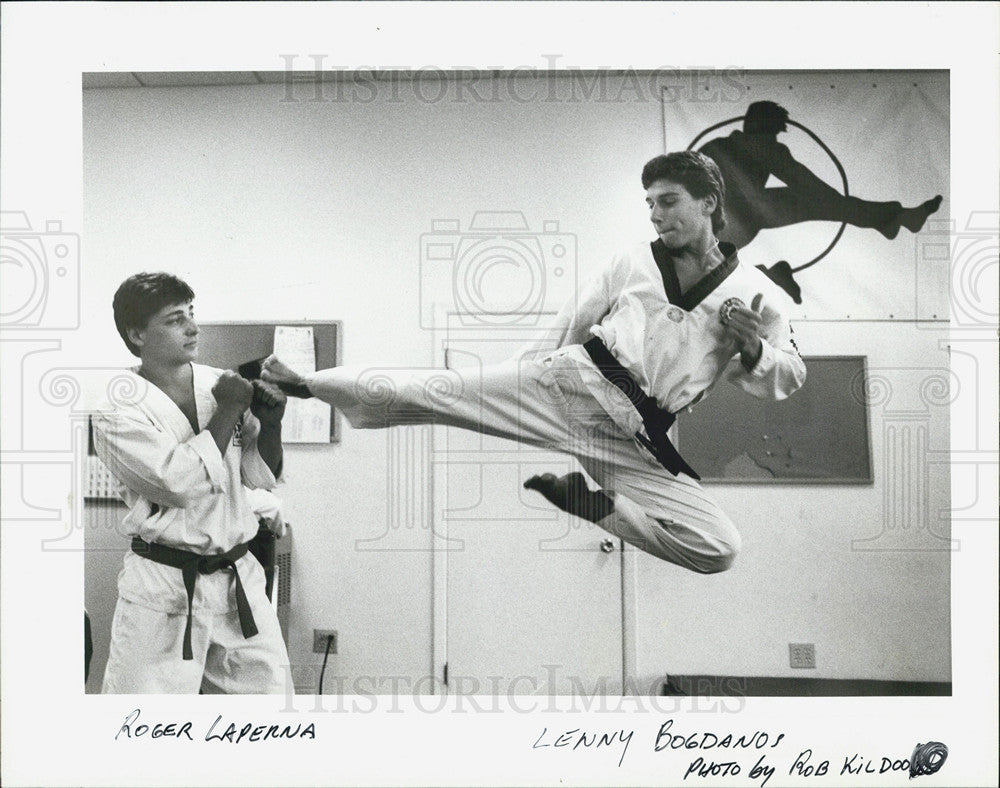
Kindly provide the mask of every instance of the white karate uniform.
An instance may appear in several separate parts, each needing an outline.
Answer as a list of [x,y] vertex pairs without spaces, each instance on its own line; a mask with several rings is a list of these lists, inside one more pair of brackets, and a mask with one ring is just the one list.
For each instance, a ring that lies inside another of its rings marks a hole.
[[[730,520],[691,476],[670,474],[635,436],[646,432],[641,417],[627,397],[601,374],[581,344],[597,335],[647,394],[671,414],[695,403],[722,377],[757,397],[781,399],[798,389],[805,380],[805,367],[791,338],[791,329],[778,307],[786,297],[764,274],[737,261],[735,246],[722,244],[727,259],[683,295],[675,279],[667,286],[647,243],[622,252],[560,312],[553,332],[516,359],[484,369],[420,371],[376,370],[368,377],[361,368],[333,368],[304,376],[310,393],[339,407],[356,429],[425,422],[455,426],[572,454],[615,502],[615,511],[596,524],[627,542],[660,558],[698,572],[716,572],[728,568],[740,547],[740,536]],[[749,306],[759,292],[770,307],[759,362],[749,371],[742,366],[736,341],[727,336],[718,311],[726,299],[736,297]]]
[[[223,456],[206,426],[217,408],[212,388],[223,371],[192,363],[199,431],[196,435],[183,412],[162,390],[130,370],[113,386],[113,401],[104,404],[93,418],[96,452],[118,481],[120,493],[129,510],[122,523],[124,533],[147,541],[204,555],[221,554],[255,537],[259,526],[243,487],[273,489],[277,480],[255,448],[261,423],[247,410]],[[264,570],[250,552],[235,561],[259,634],[245,639],[239,624],[232,573],[227,570],[198,575],[193,599],[192,634],[193,660],[182,660],[182,640],[188,612],[187,596],[180,569],[158,563],[129,551],[118,579],[119,597],[112,625],[110,652],[102,692],[111,693],[277,693],[284,692],[288,658],[275,611],[266,595]]]

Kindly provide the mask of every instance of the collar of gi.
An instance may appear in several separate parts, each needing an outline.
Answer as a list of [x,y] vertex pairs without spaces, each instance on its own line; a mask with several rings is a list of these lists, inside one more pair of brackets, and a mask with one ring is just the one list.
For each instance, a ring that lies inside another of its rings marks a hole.
[[736,246],[729,242],[719,242],[719,248],[725,260],[706,274],[688,290],[682,294],[672,255],[661,239],[657,238],[651,245],[652,254],[662,277],[666,294],[669,302],[689,312],[695,308],[723,282],[735,270],[739,263]]

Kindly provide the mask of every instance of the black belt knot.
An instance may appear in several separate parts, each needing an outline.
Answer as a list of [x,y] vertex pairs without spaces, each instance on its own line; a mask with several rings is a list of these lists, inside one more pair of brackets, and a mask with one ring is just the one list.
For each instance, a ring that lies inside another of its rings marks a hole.
[[235,562],[248,552],[249,543],[241,544],[222,554],[204,555],[180,549],[147,542],[138,536],[134,536],[131,545],[132,550],[138,555],[158,563],[180,569],[187,594],[188,610],[183,645],[183,660],[193,660],[191,640],[193,597],[198,574],[210,574],[223,569],[232,569],[235,581],[235,593],[241,630],[245,638],[253,637],[258,633],[249,602],[236,567]]
[[625,394],[641,416],[648,438],[637,432],[635,437],[654,455],[661,465],[674,475],[683,472],[697,480],[701,477],[685,462],[669,439],[667,432],[676,420],[676,415],[659,407],[654,398],[647,395],[624,366],[614,356],[599,337],[594,336],[583,344],[584,348],[603,376]]

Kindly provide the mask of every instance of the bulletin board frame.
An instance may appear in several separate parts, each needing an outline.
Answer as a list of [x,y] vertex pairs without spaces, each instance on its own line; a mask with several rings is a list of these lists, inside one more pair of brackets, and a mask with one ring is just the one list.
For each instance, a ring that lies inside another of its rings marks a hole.
[[[241,365],[264,358],[273,352],[274,331],[277,326],[312,327],[317,370],[340,366],[342,358],[342,321],[289,321],[225,321],[199,322],[199,363],[220,368],[236,370]],[[341,439],[341,422],[339,413],[331,404],[330,433],[328,443],[339,443]],[[296,443],[286,445],[326,445],[326,443]]]
[[801,389],[782,401],[759,400],[724,380],[690,411],[680,411],[676,424],[678,450],[702,478],[702,483],[724,485],[874,485],[872,430],[867,355],[831,355],[827,356],[803,356],[808,375]]

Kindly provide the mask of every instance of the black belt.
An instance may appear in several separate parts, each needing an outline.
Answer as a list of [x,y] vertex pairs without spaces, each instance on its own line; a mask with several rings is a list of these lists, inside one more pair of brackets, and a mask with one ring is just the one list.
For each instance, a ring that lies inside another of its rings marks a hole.
[[648,438],[637,432],[636,437],[656,458],[667,470],[676,476],[682,471],[697,481],[701,477],[685,462],[669,439],[667,432],[676,420],[676,416],[660,408],[654,399],[645,393],[631,375],[614,356],[599,337],[593,337],[582,345],[598,369],[607,380],[618,388],[627,396],[641,416]]
[[145,541],[134,535],[131,545],[133,552],[154,562],[180,569],[187,593],[188,609],[183,645],[183,660],[193,660],[191,640],[193,599],[197,574],[210,574],[225,568],[232,568],[235,580],[235,593],[241,629],[245,639],[255,636],[258,632],[235,562],[249,551],[249,543],[241,544],[222,554],[204,555]]

